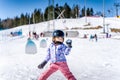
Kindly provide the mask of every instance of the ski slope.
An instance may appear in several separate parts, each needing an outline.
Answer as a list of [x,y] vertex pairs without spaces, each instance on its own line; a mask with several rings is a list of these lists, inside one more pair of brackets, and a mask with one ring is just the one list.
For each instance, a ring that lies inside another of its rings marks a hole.
[[[67,62],[71,71],[75,76],[78,80],[120,80],[120,63],[119,65],[120,57],[120,51],[119,53],[120,45],[120,37],[120,33],[110,33],[113,35],[112,38],[105,38],[105,35],[101,33],[103,29],[98,29],[100,30],[78,30],[81,36],[74,38],[65,38],[65,42],[68,39],[72,39],[73,41],[73,47],[71,52],[70,55],[66,56],[67,58]],[[47,30],[47,22],[42,22],[44,23],[39,23],[37,24],[20,26],[16,28],[11,29],[2,31],[0,31],[0,76],[0,80],[9,80],[7,79],[14,80],[37,80],[37,79],[41,73],[45,71],[49,66],[49,63],[42,69],[41,70],[37,68],[38,64],[42,62],[45,57],[47,48],[40,48],[40,42],[43,38],[44,39],[46,40],[48,45],[47,45],[48,47],[51,41],[51,37],[43,37],[38,39],[40,40],[33,40],[35,43],[37,47],[37,53],[35,54],[26,54],[25,51],[25,46],[27,42],[28,34],[29,30],[33,30],[34,26],[37,32],[41,32]],[[69,26],[69,29],[73,27],[84,27],[84,18],[79,18],[81,19],[65,19],[65,22],[63,23],[64,20],[55,20],[55,26],[56,26],[60,29],[64,29],[64,28]],[[57,72],[50,76],[48,80],[66,80],[66,79],[60,71],[57,71]],[[109,22],[109,27],[112,27],[119,28],[120,22],[114,18],[110,18],[105,22]],[[101,25],[102,25],[102,18],[88,18],[88,21],[91,21],[92,26]],[[8,36],[11,31],[14,31],[22,28],[23,32],[23,36],[12,37]],[[94,34],[97,33],[98,37],[98,42],[89,40],[89,36],[90,34]],[[87,39],[81,38],[84,34],[88,34],[88,38]],[[52,25],[51,24],[50,29],[52,29]],[[101,34],[102,36],[102,38],[101,39]],[[113,25],[115,26],[110,26]]]

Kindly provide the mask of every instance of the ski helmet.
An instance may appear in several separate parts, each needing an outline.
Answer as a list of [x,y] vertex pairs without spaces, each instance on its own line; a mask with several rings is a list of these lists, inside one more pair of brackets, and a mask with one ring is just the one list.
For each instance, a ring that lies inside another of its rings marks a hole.
[[53,37],[64,37],[64,32],[60,30],[55,30],[53,33]]

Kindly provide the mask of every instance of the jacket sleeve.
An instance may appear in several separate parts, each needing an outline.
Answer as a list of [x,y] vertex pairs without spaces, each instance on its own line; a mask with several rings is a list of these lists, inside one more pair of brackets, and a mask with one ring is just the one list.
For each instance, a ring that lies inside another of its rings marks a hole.
[[50,48],[47,49],[47,54],[45,58],[45,61],[49,62],[47,61],[49,61],[51,56],[50,55]]
[[66,46],[65,44],[64,46],[64,54],[67,55],[70,53],[71,49],[71,48]]

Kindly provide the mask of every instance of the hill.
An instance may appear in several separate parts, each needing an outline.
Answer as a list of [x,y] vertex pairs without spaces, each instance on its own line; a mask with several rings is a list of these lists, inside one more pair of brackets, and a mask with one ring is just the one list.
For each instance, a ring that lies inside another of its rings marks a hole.
[[[73,43],[72,44],[72,49],[70,55],[66,56],[68,65],[71,71],[75,76],[78,80],[120,80],[120,63],[119,65],[120,57],[120,51],[119,53],[120,45],[120,40],[119,42],[120,37],[120,33],[110,32],[108,33],[112,35],[112,37],[110,38],[106,38],[106,34],[103,34],[103,28],[95,29],[83,29],[85,28],[89,28],[98,26],[102,26],[102,18],[94,17],[87,17],[87,21],[91,24],[90,25],[86,25],[85,20],[85,18],[71,19],[62,19],[54,20],[55,24],[55,29],[62,29],[65,31],[78,31],[80,36],[76,37],[65,37],[65,41],[68,39],[72,39]],[[41,70],[37,68],[38,64],[42,62],[44,59],[47,53],[46,52],[47,48],[42,48],[40,46],[40,41],[44,39],[47,43],[47,47],[48,47],[51,42],[51,37],[41,37],[38,39],[32,39],[32,41],[36,44],[37,52],[36,54],[27,54],[25,51],[29,31],[35,31],[39,34],[41,32],[51,30],[53,29],[53,21],[50,21],[50,26],[48,30],[48,22],[44,22],[36,24],[19,26],[18,27],[6,30],[0,31],[0,80],[9,80],[7,79],[14,80],[37,80],[40,74],[49,67],[49,63]],[[109,23],[108,27],[111,28],[119,29],[119,19],[115,18],[107,18],[105,19],[106,23]],[[48,80],[65,80],[66,78],[62,75],[60,71],[57,71],[56,73],[50,76]],[[98,41],[88,39],[91,34],[97,34],[98,36]],[[15,36],[11,36],[10,32],[17,32]],[[87,37],[88,38],[83,38],[84,33],[85,35],[86,33]],[[77,28],[78,29],[73,29],[73,28]],[[21,29],[22,31],[22,36],[21,33]],[[17,34],[19,33],[20,35]]]

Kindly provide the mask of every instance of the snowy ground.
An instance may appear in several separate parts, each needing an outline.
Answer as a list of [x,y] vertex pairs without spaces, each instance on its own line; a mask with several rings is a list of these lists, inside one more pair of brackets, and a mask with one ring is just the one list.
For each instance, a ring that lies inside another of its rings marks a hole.
[[[120,45],[119,40],[113,39],[99,39],[98,42],[93,41],[89,41],[89,39],[71,38],[73,41],[73,48],[70,55],[68,56],[67,57],[68,61],[67,61],[71,71],[75,76],[77,79],[78,80],[120,80],[120,76],[119,78],[120,72],[120,63],[119,65],[120,57],[120,51],[119,53],[120,46],[117,45]],[[46,48],[41,48],[39,47],[40,41],[41,39],[37,41],[35,39],[34,42],[36,43],[38,52],[37,54],[26,54],[25,51],[25,46],[27,42],[27,39],[25,38],[20,38],[22,39],[19,39],[3,42],[0,44],[1,51],[0,54],[0,80],[9,80],[7,79],[14,80],[36,80],[41,73],[49,67],[49,62],[42,71],[37,68],[37,66],[44,58],[46,54]],[[47,80],[65,80],[65,77],[59,71],[55,73]],[[51,41],[51,38],[46,38],[48,39],[47,41],[48,45]]]
[[[105,38],[105,34],[101,34],[102,30],[78,30],[80,34],[79,37],[75,38],[69,38],[72,39],[73,41],[73,47],[70,55],[66,56],[69,67],[71,71],[75,76],[77,79],[78,80],[120,80],[120,50],[119,52],[120,46],[120,33],[110,33],[112,34],[112,38]],[[42,62],[45,57],[47,48],[40,48],[40,42],[42,38],[41,38],[38,40],[33,40],[35,43],[37,47],[37,54],[26,54],[25,51],[25,47],[27,42],[28,34],[29,30],[32,30],[33,27],[36,27],[36,31],[39,32],[46,30],[47,30],[46,27],[47,23],[45,22],[46,23],[41,23],[33,25],[26,25],[18,27],[17,28],[3,31],[0,31],[0,80],[37,80],[37,79],[41,73],[45,71],[49,66],[49,63],[41,70],[37,68],[38,64]],[[55,24],[56,26],[60,28],[69,27],[70,25],[70,28],[75,27],[84,27],[84,18],[80,18],[82,19],[75,19],[77,20],[72,19],[60,20],[55,20],[59,22],[57,23],[56,21]],[[66,80],[62,73],[59,71],[50,76],[48,80]],[[118,19],[112,18],[108,18],[106,22],[110,24],[109,27],[114,27],[119,28],[119,26],[120,24]],[[93,41],[89,41],[89,38],[85,39],[81,38],[84,34],[88,34],[88,37],[90,34],[94,34],[97,33],[99,38],[98,41],[98,42]],[[89,18],[89,20],[87,21],[91,22],[91,26],[102,25],[102,18]],[[10,37],[8,34],[12,31],[14,31],[20,29],[22,28],[23,32],[23,36],[19,37]],[[51,40],[51,38],[44,38],[45,39],[47,40],[47,44],[50,44]],[[68,38],[65,38],[65,40],[68,39]],[[64,20],[64,24],[63,22]]]

